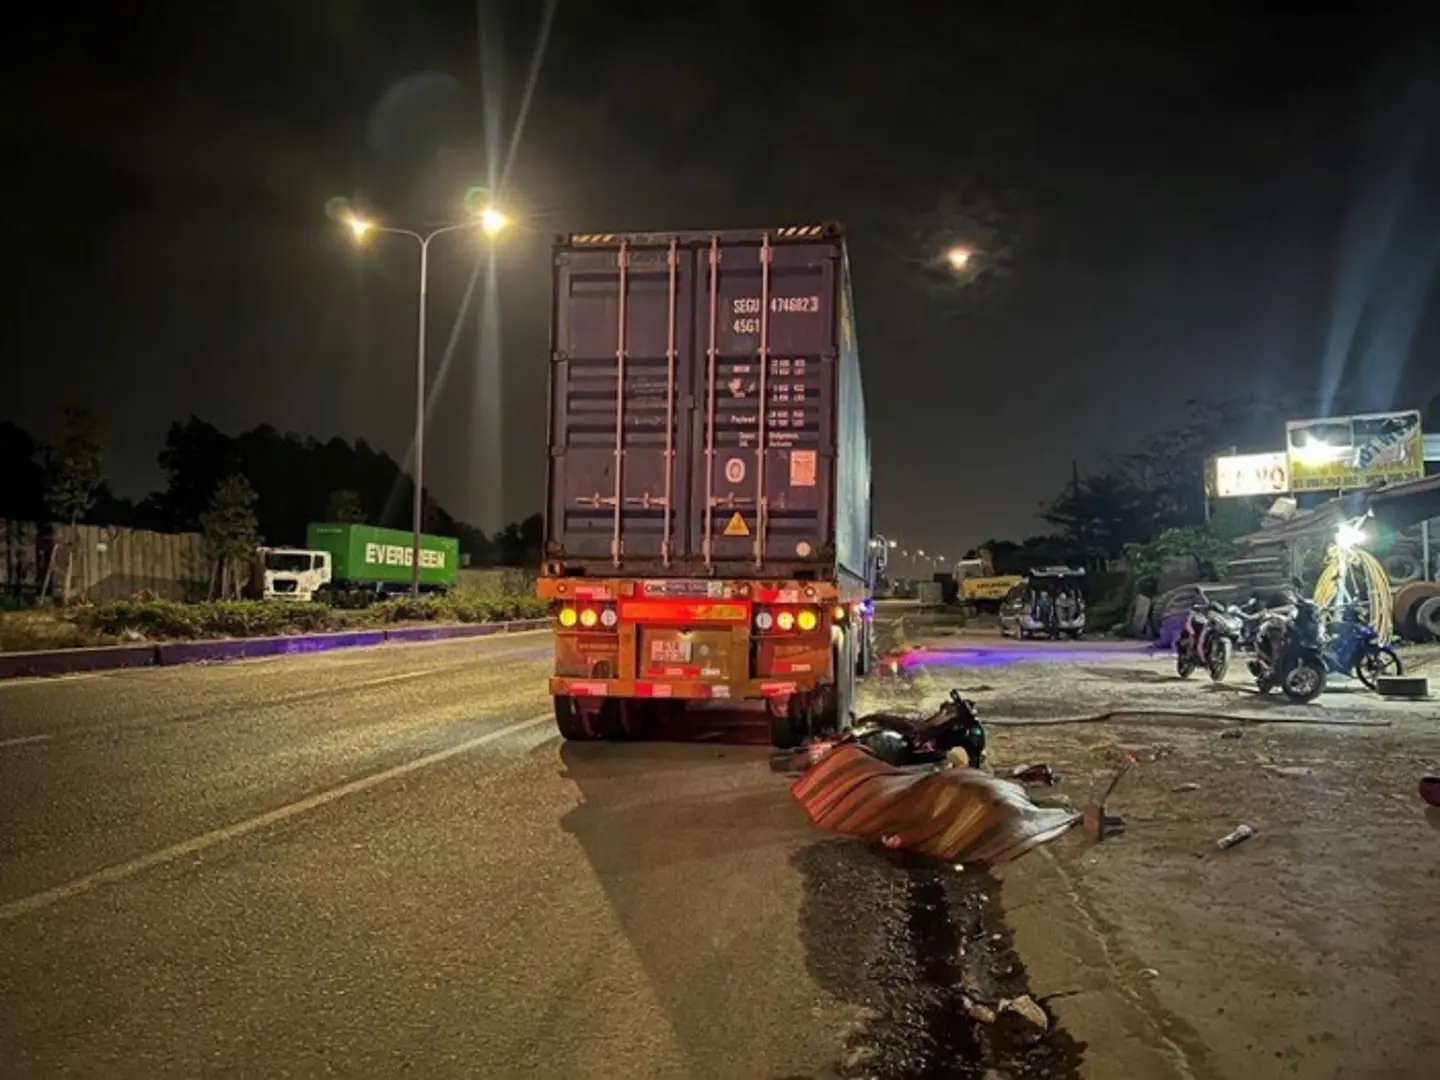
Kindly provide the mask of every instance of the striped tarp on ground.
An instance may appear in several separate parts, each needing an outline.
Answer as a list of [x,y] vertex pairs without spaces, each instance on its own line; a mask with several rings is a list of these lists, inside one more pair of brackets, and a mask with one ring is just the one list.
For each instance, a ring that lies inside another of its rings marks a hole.
[[899,847],[954,862],[992,865],[1008,861],[1063,833],[1081,819],[1078,813],[1034,806],[1022,786],[970,768],[954,767],[935,770],[905,770],[885,764],[860,746],[845,743],[826,755],[791,785],[792,796],[815,825],[834,832],[863,839],[890,839]]

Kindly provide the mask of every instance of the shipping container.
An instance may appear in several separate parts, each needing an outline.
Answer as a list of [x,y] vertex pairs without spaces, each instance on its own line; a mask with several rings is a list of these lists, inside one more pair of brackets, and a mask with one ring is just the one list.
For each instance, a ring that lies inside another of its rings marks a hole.
[[866,582],[870,521],[870,454],[845,241],[839,225],[747,231],[571,235],[560,238],[555,249],[546,552],[547,572],[561,576],[777,578]]
[[[312,524],[307,527],[307,548],[329,552],[333,562],[332,580],[337,586],[352,585],[410,586],[413,557],[413,533],[358,524]],[[421,586],[429,591],[450,590],[457,578],[460,558],[458,538],[421,534]]]

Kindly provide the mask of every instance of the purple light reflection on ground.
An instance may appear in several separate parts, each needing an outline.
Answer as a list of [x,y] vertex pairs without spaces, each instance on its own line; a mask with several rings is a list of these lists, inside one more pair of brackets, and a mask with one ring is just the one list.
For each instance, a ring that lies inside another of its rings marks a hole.
[[971,648],[915,651],[904,654],[898,661],[901,667],[940,666],[994,667],[1023,663],[1087,663],[1121,659],[1129,659],[1149,655],[1148,651],[1121,649],[1054,649],[1017,647],[1011,648]]

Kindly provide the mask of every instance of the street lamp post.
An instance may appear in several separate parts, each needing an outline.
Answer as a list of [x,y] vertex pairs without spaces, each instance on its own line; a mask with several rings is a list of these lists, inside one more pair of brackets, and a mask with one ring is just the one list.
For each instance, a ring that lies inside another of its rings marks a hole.
[[411,594],[415,599],[420,596],[424,491],[424,436],[426,405],[426,346],[429,256],[430,241],[445,234],[479,227],[488,237],[494,237],[510,223],[505,215],[493,207],[486,207],[474,221],[442,226],[424,234],[412,230],[378,225],[366,219],[351,215],[347,222],[356,241],[362,241],[372,233],[390,234],[414,240],[419,248],[418,314],[416,360],[416,389],[413,480],[411,576]]

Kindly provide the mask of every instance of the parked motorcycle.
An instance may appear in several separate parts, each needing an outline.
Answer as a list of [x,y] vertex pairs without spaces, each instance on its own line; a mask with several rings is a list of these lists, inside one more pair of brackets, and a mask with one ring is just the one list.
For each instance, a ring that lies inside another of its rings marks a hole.
[[1226,609],[1217,608],[1202,600],[1191,607],[1176,643],[1176,670],[1180,678],[1187,679],[1198,667],[1205,666],[1213,682],[1221,682],[1225,678],[1236,641],[1243,627],[1243,619]]
[[1255,652],[1260,628],[1267,620],[1278,616],[1288,618],[1293,614],[1303,593],[1298,582],[1292,582],[1274,591],[1266,597],[1255,596],[1239,606],[1232,604],[1226,608],[1226,614],[1239,621],[1240,628],[1236,643],[1242,651]]
[[1256,654],[1248,665],[1260,692],[1265,693],[1277,686],[1293,701],[1306,704],[1319,696],[1325,689],[1328,668],[1322,644],[1318,606],[1311,600],[1297,596],[1293,610],[1277,609],[1264,614],[1256,634]]
[[1389,646],[1381,644],[1377,632],[1362,618],[1358,606],[1351,604],[1342,609],[1337,627],[1325,641],[1324,654],[1329,670],[1337,674],[1353,675],[1370,690],[1376,691],[1379,676],[1403,675],[1403,664],[1395,650]]

